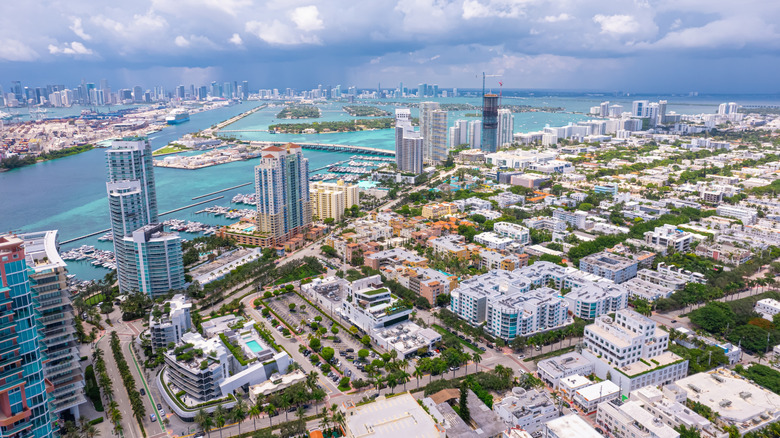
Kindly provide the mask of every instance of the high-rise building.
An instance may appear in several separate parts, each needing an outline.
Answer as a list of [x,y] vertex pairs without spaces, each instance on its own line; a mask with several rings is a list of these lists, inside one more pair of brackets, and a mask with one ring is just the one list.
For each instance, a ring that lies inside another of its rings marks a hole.
[[483,96],[482,134],[481,144],[480,148],[485,152],[492,153],[497,151],[497,146],[498,136],[497,132],[498,126],[498,95],[490,93]]
[[184,289],[184,279],[181,243],[178,234],[165,232],[158,222],[158,215],[151,147],[149,141],[144,138],[127,138],[114,142],[106,154],[108,173],[107,189],[109,200],[111,227],[113,233],[120,292],[125,293],[143,292],[153,297],[166,294],[171,290]]
[[632,116],[642,118],[647,117],[647,108],[650,103],[646,100],[639,100],[637,101],[633,101],[632,108]]
[[176,87],[176,97],[183,100],[185,97],[185,89],[184,85],[180,85]]
[[298,234],[302,234],[309,226],[311,222],[311,207],[309,187],[308,164],[308,159],[304,158],[301,147],[295,144],[289,143],[281,147],[272,146],[262,150],[260,164],[255,167],[255,184],[257,199],[257,224],[258,230],[272,238],[275,244],[286,241]]
[[468,143],[471,149],[481,149],[482,127],[482,121],[478,120],[474,120],[469,122],[469,139]]
[[605,102],[601,102],[599,109],[599,116],[602,117],[607,117],[609,114],[609,108],[610,102],[608,101],[603,101]]
[[421,102],[419,108],[420,134],[423,140],[423,158],[425,163],[429,163],[433,162],[433,131],[434,127],[433,118],[433,112],[440,109],[440,105],[436,102]]
[[224,82],[222,88],[222,97],[226,98],[227,99],[231,99],[233,96],[233,91],[231,82]]
[[54,389],[50,381],[45,380],[43,362],[45,358],[41,332],[42,328],[38,307],[30,284],[23,240],[13,235],[2,235],[0,239],[0,356],[2,360],[0,367],[2,386],[0,386],[0,412],[2,416],[0,437],[29,437],[42,438],[54,436],[54,422],[50,410],[48,392]]
[[459,137],[454,145],[451,143],[451,147],[457,146],[463,144],[469,144],[468,127],[468,121],[463,119],[455,121],[455,126],[459,128],[458,134],[459,132]]
[[133,89],[133,99],[136,103],[144,101],[143,100],[143,94],[144,96],[143,90],[141,86],[134,86]]
[[248,97],[250,92],[249,91],[248,81],[242,81],[242,96],[241,94],[242,99],[246,100]]
[[321,219],[332,218],[337,222],[341,221],[344,214],[345,209],[350,208],[354,205],[359,205],[359,189],[357,185],[353,185],[345,184],[343,180],[339,180],[335,183],[315,182],[310,183],[310,194],[312,209],[312,215],[316,215]]
[[202,86],[198,88],[198,92],[197,94],[198,100],[206,100],[207,98],[208,91],[206,86]]
[[658,110],[657,123],[660,124],[664,124],[666,121],[666,113],[667,101],[665,100],[659,100],[658,105]]
[[68,410],[74,417],[79,418],[79,405],[87,402],[83,392],[84,380],[78,359],[80,355],[74,334],[74,313],[70,298],[71,292],[67,284],[67,273],[66,264],[59,255],[57,230],[40,232],[26,233],[19,236],[24,241],[25,260],[28,267],[29,279],[34,301],[38,304],[37,310],[40,314],[42,350],[48,359],[44,364],[43,373],[45,378],[52,383],[53,389],[49,394],[51,398],[50,411],[55,415]]
[[498,133],[497,146],[500,147],[511,145],[513,141],[514,117],[510,109],[498,109]]
[[408,108],[396,109],[395,114],[396,118],[395,131],[396,163],[398,169],[403,172],[421,173],[423,169],[423,140],[419,132],[414,131],[411,125],[411,114]]
[[435,164],[443,163],[447,159],[448,153],[448,130],[447,111],[443,110],[433,110],[431,114],[431,162]]
[[459,142],[460,138],[460,128],[456,123],[456,125],[449,128],[449,143],[453,148],[460,144]]

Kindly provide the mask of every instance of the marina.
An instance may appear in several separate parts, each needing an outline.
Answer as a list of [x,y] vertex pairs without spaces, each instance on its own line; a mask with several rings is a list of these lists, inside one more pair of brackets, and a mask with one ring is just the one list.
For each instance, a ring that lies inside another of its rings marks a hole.
[[109,269],[111,270],[116,269],[115,254],[111,251],[97,249],[93,246],[89,245],[83,245],[79,247],[72,249],[61,254],[62,260],[75,261],[91,260],[91,265],[95,267]]

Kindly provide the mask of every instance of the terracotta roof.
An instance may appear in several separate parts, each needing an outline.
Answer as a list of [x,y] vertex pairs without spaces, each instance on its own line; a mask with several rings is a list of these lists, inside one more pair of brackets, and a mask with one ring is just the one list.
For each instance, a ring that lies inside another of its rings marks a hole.
[[263,158],[274,158],[274,156],[270,154],[266,154],[268,155],[263,155]]
[[284,150],[276,146],[270,146],[264,149],[265,151],[280,152]]
[[455,399],[460,397],[460,390],[453,388],[447,388],[449,389],[444,389],[434,394],[430,395],[430,397],[436,405],[446,402],[450,400]]
[[301,146],[297,144],[292,143],[288,143],[287,146],[289,148],[301,148]]

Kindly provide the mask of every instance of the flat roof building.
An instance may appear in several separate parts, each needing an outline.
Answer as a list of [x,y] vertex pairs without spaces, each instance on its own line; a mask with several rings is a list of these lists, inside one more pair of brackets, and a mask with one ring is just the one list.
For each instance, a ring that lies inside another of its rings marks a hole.
[[577,414],[571,414],[553,420],[546,423],[541,436],[544,438],[604,438],[595,429]]
[[559,408],[555,404],[547,391],[538,391],[534,389],[528,390],[519,387],[515,387],[511,393],[498,402],[493,405],[493,411],[505,422],[521,428],[530,433],[535,433],[543,428],[545,423],[559,417],[560,412]]
[[179,342],[183,334],[187,332],[191,329],[191,318],[190,314],[192,303],[188,301],[186,296],[182,294],[176,294],[171,299],[166,301],[161,305],[155,305],[149,317],[149,326],[152,350],[155,350],[159,348],[166,347],[171,343],[175,344]]
[[580,354],[576,352],[571,352],[563,355],[539,361],[537,365],[537,373],[540,379],[541,379],[554,388],[558,388],[561,379],[575,375],[588,375],[593,373],[594,368],[593,363],[588,360]]
[[349,401],[340,408],[345,412],[346,421],[344,429],[345,437],[350,438],[360,438],[369,434],[374,438],[392,438],[405,437],[428,438],[445,438],[446,434],[444,428],[435,422],[431,416],[420,406],[410,393],[405,393],[391,398],[379,397],[372,403],[356,406]]
[[580,270],[600,276],[611,280],[618,284],[626,281],[636,276],[637,272],[638,262],[606,251],[602,251],[582,258],[580,261]]

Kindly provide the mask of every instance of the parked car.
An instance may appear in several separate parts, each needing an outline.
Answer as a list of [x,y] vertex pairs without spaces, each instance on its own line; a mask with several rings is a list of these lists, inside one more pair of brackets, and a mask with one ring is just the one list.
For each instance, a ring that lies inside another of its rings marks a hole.
[[349,353],[351,353],[355,351],[353,348],[347,348],[345,351]]
[[152,422],[156,421],[156,415],[154,414],[150,414],[150,421]]
[[157,403],[157,408],[158,410],[162,410],[163,409],[161,404],[159,403]]
[[143,389],[142,387],[139,391],[139,392],[141,396],[145,396],[146,394],[144,387]]

